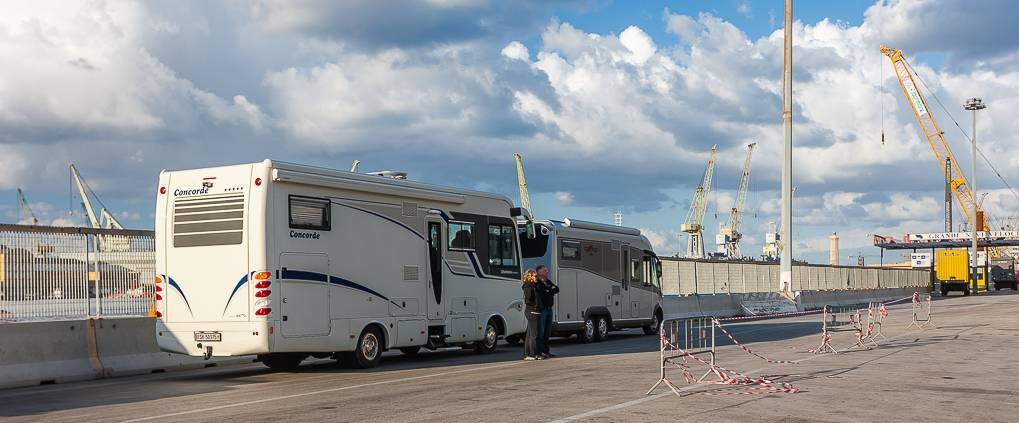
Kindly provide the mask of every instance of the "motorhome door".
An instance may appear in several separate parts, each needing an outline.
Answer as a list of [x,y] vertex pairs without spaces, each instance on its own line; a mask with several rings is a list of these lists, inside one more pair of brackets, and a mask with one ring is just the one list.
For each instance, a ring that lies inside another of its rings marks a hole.
[[446,301],[444,301],[446,289],[444,282],[444,270],[443,253],[444,225],[442,220],[434,218],[426,218],[427,230],[427,251],[429,267],[427,294],[427,310],[429,319],[443,319],[446,314]]
[[281,334],[285,337],[316,336],[328,335],[330,331],[329,270],[328,255],[322,254],[284,253],[280,256],[281,274],[280,282],[281,296]]

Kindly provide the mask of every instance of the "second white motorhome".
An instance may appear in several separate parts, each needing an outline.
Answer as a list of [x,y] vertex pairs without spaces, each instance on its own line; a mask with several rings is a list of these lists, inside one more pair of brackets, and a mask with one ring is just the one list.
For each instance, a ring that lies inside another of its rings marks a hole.
[[524,268],[534,269],[541,265],[549,266],[551,278],[561,289],[555,303],[555,317],[553,333],[559,336],[577,335],[582,342],[600,341],[606,339],[610,330],[641,327],[646,334],[657,334],[663,315],[661,300],[661,263],[647,239],[637,229],[566,219],[562,221],[543,220],[534,222],[535,233],[533,239],[521,233],[520,239]]
[[166,351],[204,357],[256,354],[271,368],[294,368],[308,356],[337,358],[358,367],[374,367],[388,348],[414,355],[422,347],[470,346],[479,352],[493,351],[499,338],[522,333],[526,325],[522,310],[517,218],[527,212],[513,207],[509,199],[497,195],[430,185],[385,176],[361,174],[267,160],[257,163],[160,173],[156,210],[157,344]]

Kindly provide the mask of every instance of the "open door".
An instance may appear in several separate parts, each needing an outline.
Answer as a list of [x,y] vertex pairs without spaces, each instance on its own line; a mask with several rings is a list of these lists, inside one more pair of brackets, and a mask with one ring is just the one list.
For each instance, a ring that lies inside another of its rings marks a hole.
[[430,320],[444,319],[446,315],[446,308],[444,278],[443,245],[444,234],[443,221],[439,219],[429,218],[425,220],[427,225],[427,250],[429,267],[427,297],[427,313]]

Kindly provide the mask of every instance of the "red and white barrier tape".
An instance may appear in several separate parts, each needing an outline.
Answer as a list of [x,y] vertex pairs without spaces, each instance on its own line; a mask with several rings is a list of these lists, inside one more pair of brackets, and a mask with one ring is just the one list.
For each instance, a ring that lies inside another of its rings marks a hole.
[[757,357],[769,363],[776,364],[797,364],[793,361],[777,360],[768,358],[754,352],[748,347],[739,342],[728,330],[726,330],[719,320],[713,318],[714,323],[722,333],[726,335],[734,344],[750,355]]
[[[709,382],[710,384],[731,385],[760,385],[751,389],[763,391],[767,393],[798,393],[800,390],[785,382],[777,383],[765,377],[751,377],[735,371],[705,361],[668,341],[667,337],[661,336],[662,348],[667,347],[679,352],[683,358],[683,361],[675,364],[683,369],[683,373],[688,382],[692,382],[692,375],[689,371],[688,364],[688,359],[692,359],[708,366],[711,372],[721,379],[717,382]],[[712,395],[727,394],[745,394],[745,392],[729,392],[725,393],[712,393]]]

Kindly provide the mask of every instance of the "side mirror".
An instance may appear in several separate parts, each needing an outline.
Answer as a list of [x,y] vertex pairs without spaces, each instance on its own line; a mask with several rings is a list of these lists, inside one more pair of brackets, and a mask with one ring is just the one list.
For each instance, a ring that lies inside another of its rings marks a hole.
[[534,239],[536,236],[535,226],[532,217],[530,213],[526,208],[520,207],[511,208],[511,216],[516,217],[522,217],[525,221],[527,237],[529,239]]

